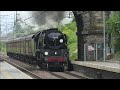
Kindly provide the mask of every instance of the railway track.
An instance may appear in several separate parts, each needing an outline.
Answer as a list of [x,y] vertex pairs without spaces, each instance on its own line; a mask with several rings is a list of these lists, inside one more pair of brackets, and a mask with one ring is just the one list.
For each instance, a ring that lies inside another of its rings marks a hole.
[[64,79],[93,79],[88,77],[87,77],[82,74],[79,73],[74,71],[66,71],[64,72],[50,72],[51,74],[60,76]]
[[68,74],[64,72],[49,72],[53,75],[56,75],[62,77],[64,79],[82,79],[75,76]]
[[77,73],[73,71],[61,72],[54,72],[42,70],[38,68],[35,66],[25,63],[21,61],[10,58],[6,56],[2,56],[1,59],[5,59],[3,60],[5,61],[10,64],[11,64],[15,67],[19,69],[24,72],[30,76],[34,79],[87,79],[89,78],[82,76],[84,75],[78,74]]

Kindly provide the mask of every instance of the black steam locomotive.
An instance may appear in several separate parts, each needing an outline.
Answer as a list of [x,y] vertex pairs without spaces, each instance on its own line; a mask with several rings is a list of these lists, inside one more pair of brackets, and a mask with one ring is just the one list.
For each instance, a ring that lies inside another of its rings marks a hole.
[[56,68],[60,67],[58,68],[68,69],[69,57],[69,52],[67,46],[67,39],[66,35],[61,32],[56,28],[51,28],[53,29],[49,29],[37,32],[38,33],[33,34],[23,37],[12,40],[7,43],[7,55],[11,57],[19,59],[29,63],[37,62],[37,65],[40,67],[46,67],[48,69],[53,68],[51,67]]

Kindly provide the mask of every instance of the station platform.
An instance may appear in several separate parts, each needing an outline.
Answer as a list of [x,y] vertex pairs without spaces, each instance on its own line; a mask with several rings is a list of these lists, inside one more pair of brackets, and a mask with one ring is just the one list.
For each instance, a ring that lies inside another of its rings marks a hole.
[[113,72],[120,73],[120,63],[116,63],[104,62],[88,61],[73,61],[72,64],[74,64],[84,66],[98,69],[105,70]]
[[120,80],[120,63],[105,62],[91,61],[73,61],[71,62],[73,66],[73,69],[78,72],[86,74],[91,77],[100,78],[111,78],[109,79],[115,78],[119,78]]
[[32,79],[32,78],[21,71],[11,65],[6,62],[2,61],[1,63],[0,61],[0,79]]

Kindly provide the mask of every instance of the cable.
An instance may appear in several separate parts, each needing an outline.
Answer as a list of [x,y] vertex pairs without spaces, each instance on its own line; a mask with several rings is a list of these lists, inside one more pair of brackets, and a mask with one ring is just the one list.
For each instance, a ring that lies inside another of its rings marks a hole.
[[[32,15],[32,16],[25,19],[23,20],[25,21],[31,18],[33,18],[35,13]],[[43,11],[39,14],[41,15],[46,12],[44,11]],[[38,15],[37,16],[38,18]]]

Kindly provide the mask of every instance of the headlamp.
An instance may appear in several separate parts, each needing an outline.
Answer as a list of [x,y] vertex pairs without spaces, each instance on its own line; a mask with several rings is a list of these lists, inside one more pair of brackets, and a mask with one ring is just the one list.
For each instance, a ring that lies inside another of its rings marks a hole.
[[44,54],[47,56],[48,54],[47,50]]
[[60,43],[63,43],[63,39],[60,39]]

